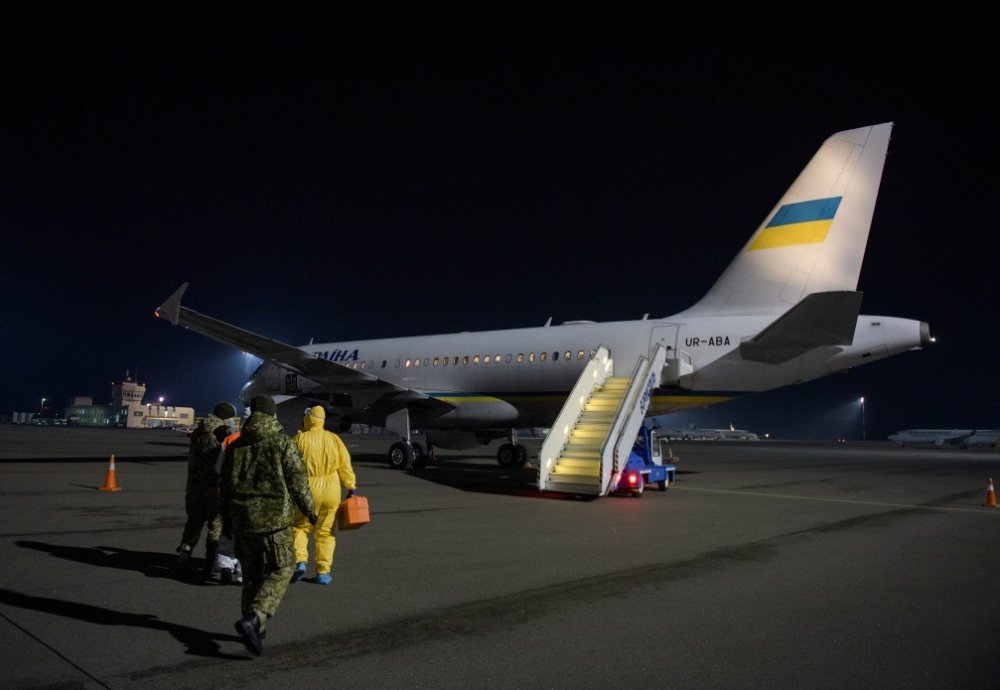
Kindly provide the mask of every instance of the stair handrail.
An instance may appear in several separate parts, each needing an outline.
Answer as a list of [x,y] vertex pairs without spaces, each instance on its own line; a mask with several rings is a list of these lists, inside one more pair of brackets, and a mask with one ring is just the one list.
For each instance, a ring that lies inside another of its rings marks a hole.
[[610,356],[610,351],[605,345],[599,345],[582,371],[545,439],[539,451],[538,489],[546,490],[549,477],[559,456],[564,449],[569,436],[594,388],[603,384],[613,372],[613,361]]
[[599,495],[606,495],[611,489],[611,483],[616,470],[616,456],[618,443],[622,428],[626,420],[625,412],[632,407],[628,402],[634,398],[634,392],[637,387],[637,382],[644,380],[645,376],[644,372],[648,369],[648,358],[640,356],[633,368],[626,391],[614,413],[608,432],[602,444],[600,453],[601,461],[601,487]]
[[613,478],[621,473],[625,467],[655,390],[660,384],[661,371],[666,358],[666,349],[658,342],[654,347],[650,357],[640,356],[636,363],[628,389],[614,420],[608,440],[612,442],[609,449],[602,449],[602,495],[613,489],[611,485]]

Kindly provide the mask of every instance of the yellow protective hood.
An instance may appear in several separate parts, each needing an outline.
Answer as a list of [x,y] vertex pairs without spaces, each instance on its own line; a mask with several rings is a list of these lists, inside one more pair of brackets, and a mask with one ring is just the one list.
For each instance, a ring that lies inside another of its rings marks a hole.
[[317,405],[309,408],[303,418],[302,428],[305,430],[323,429],[325,424],[325,409],[321,406]]

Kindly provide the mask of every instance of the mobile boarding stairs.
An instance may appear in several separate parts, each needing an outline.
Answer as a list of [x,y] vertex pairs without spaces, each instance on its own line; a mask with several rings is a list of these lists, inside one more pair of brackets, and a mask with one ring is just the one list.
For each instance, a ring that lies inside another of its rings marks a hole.
[[538,490],[588,495],[603,496],[616,491],[655,390],[660,385],[665,366],[672,379],[691,373],[693,369],[689,361],[673,357],[668,361],[666,348],[657,343],[648,357],[640,356],[629,376],[615,376],[613,360],[607,347],[600,345],[585,367],[541,447],[539,454]]

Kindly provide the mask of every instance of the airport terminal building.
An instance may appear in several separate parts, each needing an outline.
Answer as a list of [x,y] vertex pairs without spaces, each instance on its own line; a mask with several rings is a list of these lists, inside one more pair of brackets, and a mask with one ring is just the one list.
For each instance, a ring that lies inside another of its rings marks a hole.
[[70,400],[64,411],[65,418],[70,425],[91,427],[152,428],[170,428],[193,425],[195,421],[194,409],[190,407],[182,407],[147,403],[143,402],[146,391],[146,386],[135,381],[131,373],[127,372],[123,381],[111,383],[111,402],[106,405],[95,405],[90,397],[76,397]]

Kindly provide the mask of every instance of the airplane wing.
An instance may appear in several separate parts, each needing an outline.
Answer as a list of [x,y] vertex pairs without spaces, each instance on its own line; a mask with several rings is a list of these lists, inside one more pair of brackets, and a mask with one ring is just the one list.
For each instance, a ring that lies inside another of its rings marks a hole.
[[854,334],[861,305],[862,293],[853,291],[837,291],[811,294],[798,303],[756,336],[740,345],[740,352],[744,359],[771,364],[780,364],[815,348],[824,346],[849,345],[853,342]]
[[449,403],[430,398],[425,393],[390,383],[375,376],[314,355],[297,347],[256,334],[182,306],[181,299],[189,284],[185,283],[154,311],[157,317],[166,319],[173,325],[189,329],[222,343],[233,346],[267,361],[272,361],[291,371],[323,385],[326,389],[362,392],[367,400],[380,400],[380,407],[398,408],[409,402],[424,401],[428,403],[451,407]]

